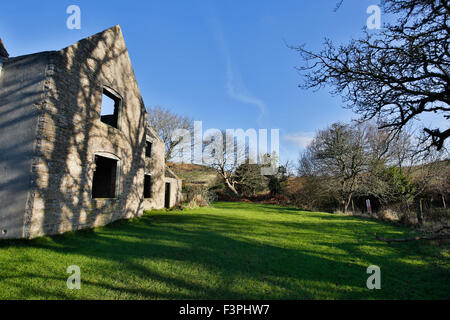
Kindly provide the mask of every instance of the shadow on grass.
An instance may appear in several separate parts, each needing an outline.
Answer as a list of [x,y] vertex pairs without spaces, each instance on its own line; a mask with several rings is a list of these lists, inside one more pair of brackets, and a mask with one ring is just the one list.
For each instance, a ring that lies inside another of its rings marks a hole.
[[[188,299],[306,299],[329,298],[333,299],[410,298],[448,298],[446,289],[450,283],[448,269],[430,264],[409,264],[400,260],[408,258],[420,259],[420,254],[408,252],[410,246],[391,247],[371,240],[365,236],[386,227],[375,223],[366,225],[352,217],[355,221],[343,221],[341,216],[336,216],[336,224],[330,216],[322,215],[330,219],[331,223],[311,222],[273,221],[253,220],[232,215],[216,214],[213,209],[211,214],[200,213],[147,215],[134,221],[119,221],[109,226],[95,230],[86,230],[54,237],[37,239],[29,242],[15,241],[1,244],[3,249],[20,247],[38,249],[45,258],[47,254],[57,258],[50,266],[58,277],[40,273],[39,260],[28,257],[26,263],[32,265],[34,272],[22,272],[22,281],[13,281],[10,276],[0,276],[2,283],[20,286],[23,297],[50,296],[57,298],[101,298]],[[78,296],[69,295],[63,290],[52,288],[35,288],[27,293],[28,283],[53,281],[64,284],[67,278],[64,268],[71,264],[78,264],[86,273],[81,280],[86,289],[86,293],[80,292]],[[370,264],[378,264],[383,270],[383,291],[370,291],[365,287],[367,278],[366,269]],[[275,207],[258,206],[253,210],[280,210]],[[221,204],[220,209],[235,210],[234,206],[228,207]],[[17,257],[16,263],[23,262],[23,257]],[[13,257],[9,263],[15,263]],[[364,226],[364,231],[357,229]]]

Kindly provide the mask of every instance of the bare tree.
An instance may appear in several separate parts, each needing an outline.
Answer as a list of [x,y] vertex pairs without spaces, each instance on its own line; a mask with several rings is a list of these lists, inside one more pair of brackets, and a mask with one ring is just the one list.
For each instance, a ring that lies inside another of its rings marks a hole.
[[346,212],[360,181],[362,172],[366,169],[368,162],[365,151],[367,147],[364,131],[357,128],[353,128],[349,125],[340,123],[336,123],[324,130],[320,130],[301,158],[299,172],[306,176],[317,176],[326,182],[326,186],[331,194],[335,194],[340,203]]
[[432,188],[434,188],[435,192],[440,195],[444,209],[447,209],[447,204],[446,199],[450,194],[450,170],[448,170],[450,166],[450,160],[448,160],[440,162],[439,167],[439,173],[436,177],[436,179],[432,184]]
[[172,140],[172,136],[177,129],[185,129],[191,132],[193,131],[193,121],[188,117],[179,115],[163,107],[158,106],[154,108],[148,108],[147,113],[147,120],[151,127],[156,130],[157,133],[162,140],[165,144],[165,159],[166,161],[170,160],[173,156],[174,149],[179,145],[182,140],[180,137],[180,139]]
[[416,198],[425,196],[427,192],[438,184],[441,179],[445,179],[446,175],[448,159],[448,154],[446,159],[446,153],[433,151],[426,154],[426,158],[419,156],[417,152],[411,152],[409,163],[413,164],[406,168],[406,172],[413,177],[414,184],[416,188],[414,195]]
[[240,195],[236,188],[237,179],[236,170],[242,164],[246,162],[247,154],[247,148],[236,148],[235,137],[231,135],[228,135],[224,132],[218,131],[208,133],[206,131],[203,143],[203,163],[215,169],[220,177],[221,177],[225,185],[234,195],[239,196]]
[[413,188],[408,170],[410,163],[410,157],[414,152],[411,141],[411,134],[407,131],[403,131],[392,140],[387,129],[378,129],[373,123],[367,122],[358,126],[365,132],[365,137],[367,145],[366,153],[368,168],[363,174],[361,179],[361,183],[357,191],[357,196],[376,198],[381,204],[385,205],[391,202],[395,202],[400,201],[408,206],[408,202],[413,195],[414,188]]
[[[308,51],[304,46],[291,47],[299,52],[304,62],[298,69],[305,78],[302,88],[321,88],[327,85],[331,86],[332,93],[341,95],[348,108],[352,108],[357,113],[361,115],[361,120],[376,119],[380,128],[388,128],[394,136],[404,129],[406,125],[418,119],[419,115],[433,113],[444,118],[447,122],[450,118],[450,86],[449,21],[450,7],[447,0],[384,0],[382,4],[384,11],[398,17],[397,23],[386,25],[380,32],[370,33],[365,30],[365,36],[346,45],[337,46],[327,39],[321,52]],[[447,124],[444,128],[436,127],[423,127],[422,142],[427,149],[433,145],[439,151],[445,146],[445,141],[450,135],[450,129]]]

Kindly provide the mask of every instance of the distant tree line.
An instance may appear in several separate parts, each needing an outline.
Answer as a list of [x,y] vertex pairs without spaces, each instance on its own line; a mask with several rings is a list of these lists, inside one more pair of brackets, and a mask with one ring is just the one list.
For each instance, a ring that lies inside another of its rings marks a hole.
[[[318,51],[308,50],[305,45],[290,47],[299,53],[303,63],[297,68],[304,78],[299,87],[306,89],[330,88],[332,93],[340,95],[346,106],[361,116],[356,124],[336,123],[325,129],[319,131],[311,144],[299,159],[298,174],[303,182],[292,195],[295,202],[302,206],[327,210],[355,211],[364,208],[364,200],[371,199],[376,208],[385,208],[397,204],[403,204],[399,211],[408,212],[415,210],[419,224],[423,219],[424,208],[442,208],[448,219],[448,202],[450,191],[450,164],[447,150],[450,133],[450,71],[449,36],[450,6],[448,0],[382,0],[381,5],[384,12],[394,17],[394,22],[385,24],[379,31],[364,30],[364,35],[345,44],[336,44],[326,38],[322,49]],[[434,123],[417,126],[426,114],[433,114]],[[413,126],[420,127],[421,133],[414,138],[408,131]],[[346,1],[340,0],[337,9]]]
[[[325,129],[319,130],[312,142],[301,155],[298,162],[298,175],[303,181],[303,188],[295,195],[298,204],[310,209],[350,211],[355,211],[355,200],[358,205],[356,210],[365,210],[365,200],[370,199],[377,208],[385,208],[392,204],[402,203],[407,211],[414,210],[414,200],[425,198],[446,209],[450,190],[450,163],[447,152],[430,151],[425,157],[420,153],[412,135],[404,131],[394,139],[391,138],[387,129],[378,129],[376,125],[370,123],[356,124],[335,123]],[[418,216],[419,221],[423,218]]]

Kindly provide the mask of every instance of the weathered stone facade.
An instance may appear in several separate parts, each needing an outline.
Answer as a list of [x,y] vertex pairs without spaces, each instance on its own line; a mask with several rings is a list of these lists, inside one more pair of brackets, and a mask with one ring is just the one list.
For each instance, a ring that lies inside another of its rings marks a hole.
[[[147,209],[165,207],[165,183],[171,182],[170,207],[180,200],[181,183],[173,173],[166,174],[163,142],[147,124],[144,105],[120,28],[116,26],[79,42],[62,50],[8,59],[3,62],[3,73],[0,79],[0,113],[7,112],[13,117],[0,120],[0,136],[4,134],[12,139],[18,139],[18,143],[12,144],[10,139],[0,139],[0,175],[0,199],[1,203],[13,200],[14,204],[0,212],[0,238],[30,238],[107,224],[115,220],[139,216]],[[93,181],[98,156],[113,160],[116,165],[114,173],[114,198],[93,198]],[[102,122],[100,114],[104,89],[113,92],[120,101],[117,119],[117,128]],[[27,146],[25,151],[14,156],[21,160],[21,169],[15,168],[7,153],[17,154],[15,147],[22,148],[19,143],[23,143]],[[144,178],[146,174],[151,176],[151,198],[144,198]],[[146,141],[152,144],[151,156],[146,155]],[[11,190],[14,185],[20,185],[19,190]]]

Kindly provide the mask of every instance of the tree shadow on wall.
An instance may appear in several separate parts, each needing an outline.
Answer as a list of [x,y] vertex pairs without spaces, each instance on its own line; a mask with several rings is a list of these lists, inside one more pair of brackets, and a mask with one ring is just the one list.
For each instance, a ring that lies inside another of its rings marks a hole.
[[[136,199],[137,205],[141,206],[141,196],[137,183],[138,172],[144,167],[142,158],[145,142],[144,128],[145,120],[145,108],[141,97],[134,94],[138,89],[119,27],[115,27],[81,41],[72,46],[50,54],[44,93],[47,104],[41,110],[39,126],[42,133],[38,140],[34,163],[41,168],[33,176],[35,191],[32,197],[37,205],[28,212],[25,234],[28,236],[38,229],[47,234],[53,234],[85,227],[93,223],[98,215],[114,211],[107,220],[111,221],[121,218],[136,215],[142,209],[131,210],[128,201]],[[121,166],[120,179],[120,192],[117,200],[99,202],[92,199],[92,179],[94,168],[93,152],[110,151],[131,165]],[[121,127],[120,131],[101,122],[100,114],[103,86],[114,88],[122,97]],[[35,215],[38,209],[43,212],[43,216]]]

